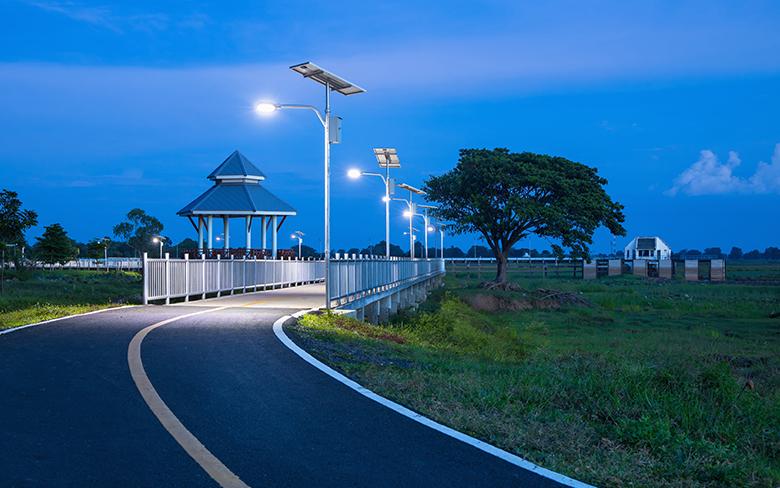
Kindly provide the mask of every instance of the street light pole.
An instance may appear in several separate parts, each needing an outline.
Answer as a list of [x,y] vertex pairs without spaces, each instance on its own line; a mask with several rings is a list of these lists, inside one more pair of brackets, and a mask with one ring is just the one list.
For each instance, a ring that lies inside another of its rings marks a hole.
[[[325,308],[329,311],[331,307],[330,296],[330,159],[330,144],[341,142],[337,140],[332,140],[330,135],[331,123],[330,99],[331,91],[336,91],[346,96],[356,94],[363,93],[365,90],[310,62],[298,64],[290,68],[305,77],[323,85],[325,89],[325,106],[324,117],[315,106],[307,105],[292,105],[263,102],[258,103],[255,108],[259,114],[269,114],[280,109],[306,109],[311,110],[316,114],[324,129],[324,243],[325,265]],[[337,123],[337,135],[339,127]]]

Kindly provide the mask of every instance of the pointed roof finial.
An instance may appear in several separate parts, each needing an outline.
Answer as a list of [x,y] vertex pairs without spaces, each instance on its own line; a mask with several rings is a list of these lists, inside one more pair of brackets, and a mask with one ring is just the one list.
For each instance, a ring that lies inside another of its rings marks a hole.
[[240,179],[245,180],[249,179],[256,180],[261,180],[265,179],[265,175],[251,162],[242,154],[236,149],[207,177],[211,180],[234,179]]

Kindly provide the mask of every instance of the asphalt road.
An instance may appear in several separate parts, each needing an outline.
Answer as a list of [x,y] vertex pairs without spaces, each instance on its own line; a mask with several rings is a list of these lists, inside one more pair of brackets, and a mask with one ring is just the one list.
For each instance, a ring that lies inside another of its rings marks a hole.
[[[181,319],[151,331],[142,344],[142,362],[152,384],[173,413],[211,453],[249,486],[470,486],[555,486],[554,482],[506,462],[410,420],[366,398],[312,367],[279,342],[271,329],[274,321],[301,308],[274,308],[285,301],[262,299],[263,295],[247,295],[242,299],[231,297],[213,304],[232,308]],[[156,322],[202,309],[209,301],[189,306],[150,306],[118,310],[69,319],[0,336],[0,486],[143,486],[219,486],[184,450],[162,426],[142,398],[131,377],[128,362],[128,346],[135,333]]]

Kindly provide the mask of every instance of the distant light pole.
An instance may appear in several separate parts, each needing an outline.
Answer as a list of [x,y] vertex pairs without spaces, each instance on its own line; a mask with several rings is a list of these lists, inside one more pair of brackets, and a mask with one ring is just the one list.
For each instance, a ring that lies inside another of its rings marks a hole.
[[424,214],[416,214],[422,216],[424,220],[425,232],[425,258],[428,259],[428,232],[432,232],[434,229],[429,225],[429,221],[428,210],[431,209],[435,209],[439,207],[428,205],[423,205],[421,204],[417,206],[424,209]]
[[390,178],[390,168],[400,168],[400,162],[395,148],[374,148],[373,150],[380,168],[385,168],[385,175],[378,173],[360,171],[356,169],[352,169],[348,171],[348,177],[355,179],[364,176],[375,176],[381,178],[385,187],[385,194],[382,200],[385,204],[385,224],[386,258],[390,259],[390,206],[391,196],[394,192],[394,180]]
[[402,182],[398,187],[409,191],[409,199],[397,198],[393,198],[396,200],[406,202],[407,206],[407,211],[404,212],[404,216],[409,218],[409,231],[408,233],[410,237],[410,258],[414,259],[413,221],[413,217],[416,212],[416,206],[413,201],[413,194],[426,195],[425,191],[416,188]]
[[163,259],[163,245],[166,238],[158,235],[153,237],[152,242],[155,243],[159,243],[159,257]]
[[[325,106],[324,115],[315,107],[311,105],[283,104],[278,104],[270,102],[260,102],[255,107],[256,112],[261,115],[269,114],[282,109],[304,109],[313,111],[324,128],[324,240],[325,268],[325,305],[327,310],[331,309],[329,276],[330,260],[330,144],[340,143],[340,117],[331,117],[330,106],[330,92],[335,91],[346,96],[363,93],[365,90],[310,62],[306,62],[289,67],[294,71],[324,86],[325,90]],[[331,136],[331,124],[335,124],[335,133]]]
[[300,231],[295,231],[291,236],[291,238],[299,240],[298,241],[298,259],[302,258],[302,245],[304,233]]

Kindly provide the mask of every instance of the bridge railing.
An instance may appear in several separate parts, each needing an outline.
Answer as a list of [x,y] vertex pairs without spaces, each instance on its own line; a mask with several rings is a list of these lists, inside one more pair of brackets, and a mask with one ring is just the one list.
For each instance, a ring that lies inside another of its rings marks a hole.
[[445,273],[445,265],[443,259],[387,259],[373,258],[371,259],[331,259],[330,264],[330,297],[332,306],[340,307],[359,300],[370,300],[372,296],[382,295],[400,290]]
[[172,259],[168,257],[161,259],[149,258],[145,253],[143,261],[144,276],[143,291],[143,300],[144,304],[154,300],[164,300],[168,304],[172,298],[183,298],[187,300],[192,297],[206,298],[208,294],[232,293],[239,290],[244,292],[270,288],[293,286],[324,281],[324,261],[310,260],[230,259],[189,259],[187,255],[182,259]]

